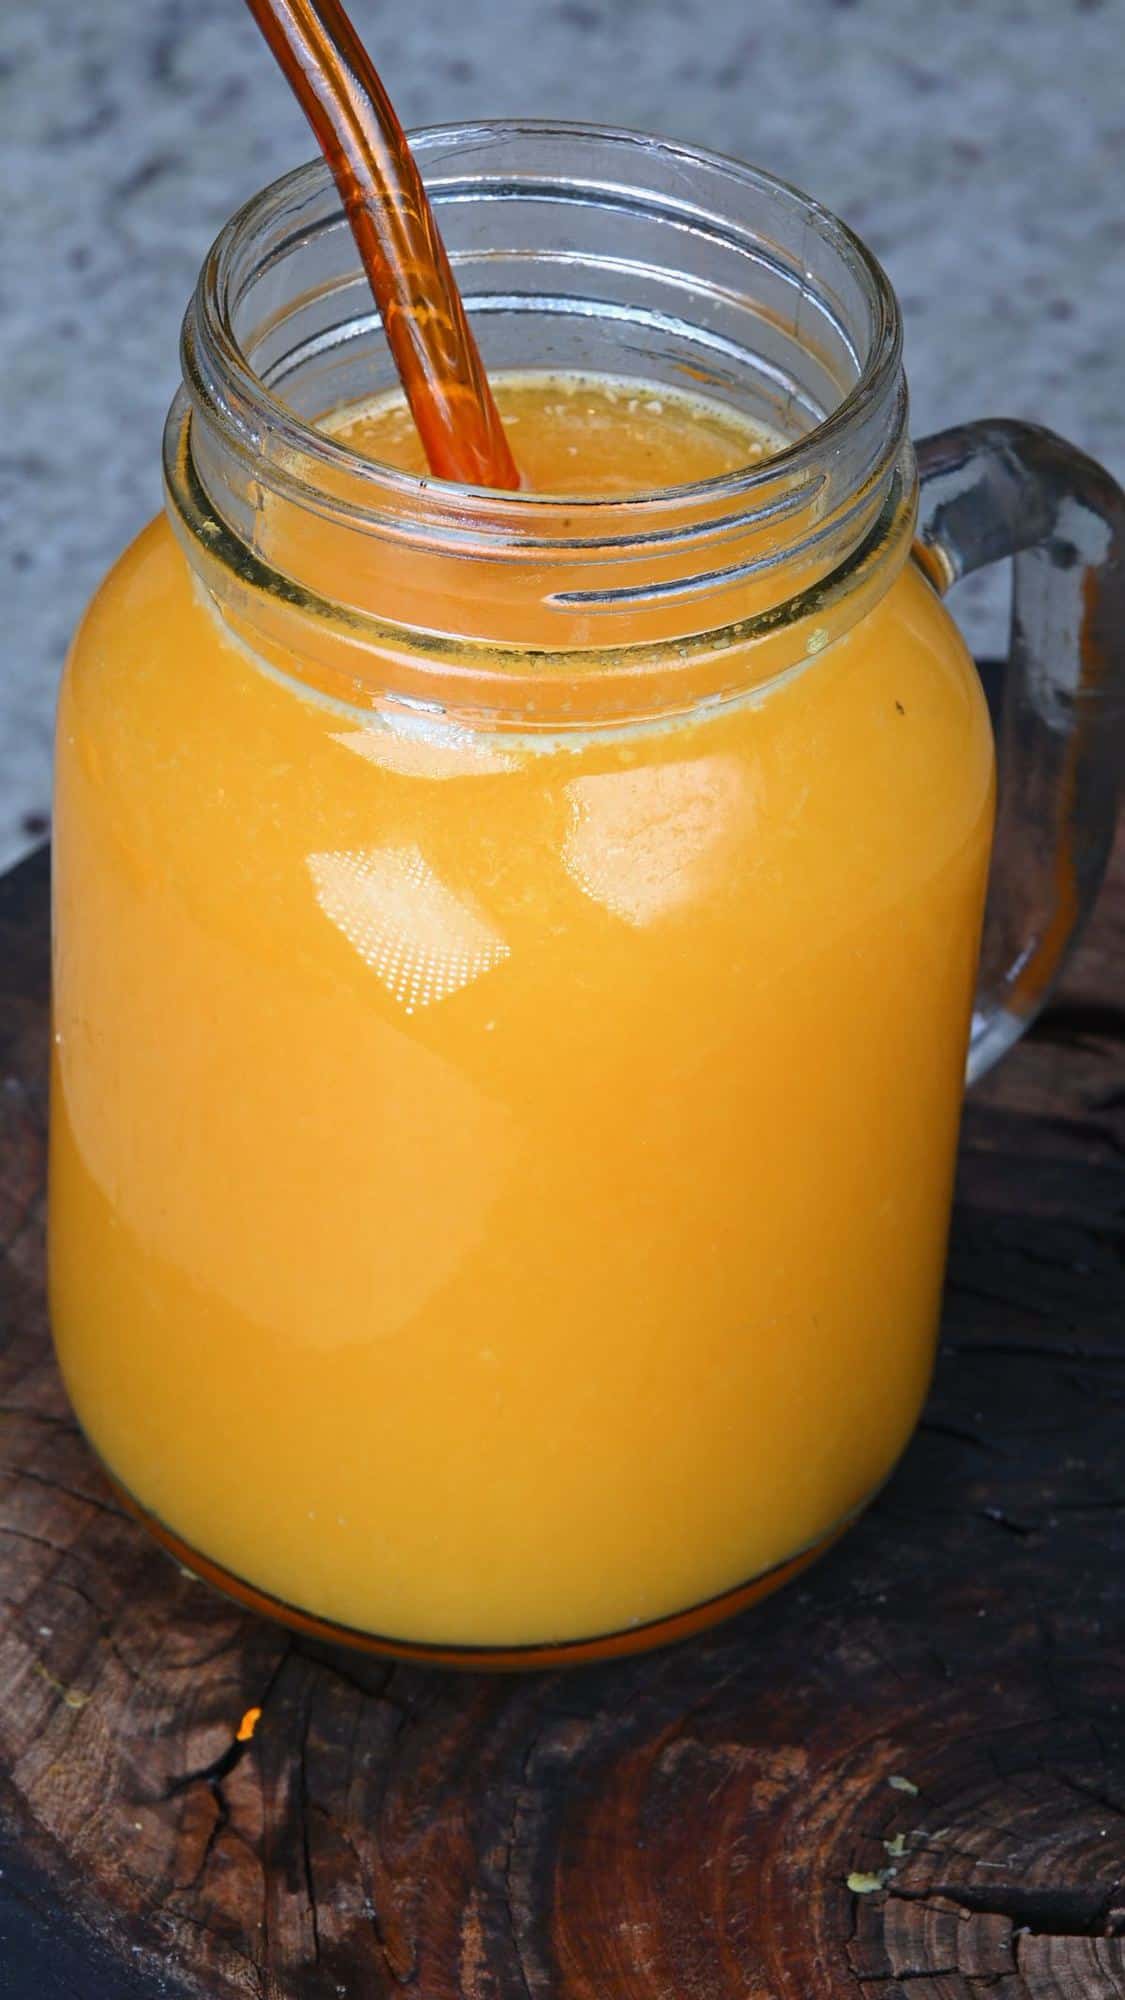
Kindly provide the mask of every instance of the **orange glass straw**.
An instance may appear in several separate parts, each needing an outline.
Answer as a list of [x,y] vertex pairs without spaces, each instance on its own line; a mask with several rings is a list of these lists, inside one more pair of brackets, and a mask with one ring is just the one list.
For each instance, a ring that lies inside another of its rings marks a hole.
[[499,489],[517,489],[520,481],[445,248],[405,135],[374,66],[339,0],[247,0],[248,6],[305,113],[334,176],[383,323],[390,350],[432,472],[444,479]]

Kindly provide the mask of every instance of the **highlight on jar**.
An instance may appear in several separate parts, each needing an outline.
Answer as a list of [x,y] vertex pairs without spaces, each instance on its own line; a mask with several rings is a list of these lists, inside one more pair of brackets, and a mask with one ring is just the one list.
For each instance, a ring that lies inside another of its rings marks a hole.
[[[307,1632],[388,1653],[497,1667],[588,1660],[676,1639],[754,1601],[822,1555],[877,1494],[911,1439],[934,1363],[963,1089],[1012,1045],[1043,1002],[1095,896],[1114,828],[1113,708],[1121,682],[1123,500],[1107,473],[1044,429],[988,420],[910,443],[899,303],[874,256],[840,219],[764,170],[679,144],[610,129],[512,121],[403,135],[335,6],[252,7],[313,120],[326,157],[256,194],[218,236],[186,313],[181,386],[164,434],[165,507],[111,569],[75,636],[58,703],[49,1252],[53,1339],[72,1405],[117,1494],[182,1563],[244,1602]],[[1005,673],[999,808],[993,730],[978,673],[943,595],[967,571],[1012,556],[1018,639]],[[358,76],[366,121],[336,115]]]

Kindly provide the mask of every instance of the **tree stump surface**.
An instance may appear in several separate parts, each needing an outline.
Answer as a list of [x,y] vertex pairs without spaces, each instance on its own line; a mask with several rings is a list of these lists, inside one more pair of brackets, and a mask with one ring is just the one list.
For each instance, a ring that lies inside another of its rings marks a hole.
[[940,1361],[922,1426],[901,1468],[857,1528],[802,1580],[731,1624],[675,1650],[602,1668],[509,1678],[459,1676],[338,1655],[246,1615],[182,1573],[118,1508],[77,1433],[52,1365],[42,1288],[49,865],[41,852],[0,884],[0,1994],[20,2000],[674,2000],[1093,2000],[1125,1995],[1125,1287],[1122,1263],[1125,1130],[1125,845],[1061,998],[967,1111]]

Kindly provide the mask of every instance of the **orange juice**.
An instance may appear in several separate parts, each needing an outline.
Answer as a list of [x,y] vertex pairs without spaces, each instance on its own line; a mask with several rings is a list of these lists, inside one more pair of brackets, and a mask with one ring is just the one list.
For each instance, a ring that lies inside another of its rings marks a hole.
[[[864,617],[767,689],[632,726],[531,735],[400,721],[332,699],[225,628],[162,519],[121,558],[86,617],[65,675],[58,729],[51,1301],[59,1358],[82,1426],[122,1487],[188,1547],[280,1602],[361,1633],[438,1646],[533,1646],[639,1627],[727,1592],[822,1541],[860,1508],[895,1464],[916,1419],[932,1363],[993,801],[991,730],[972,663],[926,579],[908,560]],[[625,495],[728,471],[771,446],[720,406],[625,384],[535,376],[496,385],[518,458],[535,491]],[[335,420],[342,442],[410,469],[415,440],[393,400]]]

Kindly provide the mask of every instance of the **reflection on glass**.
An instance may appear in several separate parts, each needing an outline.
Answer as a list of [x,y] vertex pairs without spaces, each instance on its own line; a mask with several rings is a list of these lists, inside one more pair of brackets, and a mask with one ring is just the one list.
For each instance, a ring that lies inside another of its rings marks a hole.
[[439,737],[371,727],[341,732],[332,737],[335,742],[382,769],[397,775],[438,780],[492,776],[517,768],[518,760],[511,754],[480,743],[470,732],[447,732]]
[[509,946],[483,916],[441,882],[416,846],[313,854],[307,860],[320,906],[408,1014],[434,1004],[471,984],[509,956]]
[[715,757],[582,777],[566,787],[572,822],[563,848],[570,875],[585,894],[628,923],[639,927],[681,906],[700,893],[720,844],[744,809],[744,779],[733,759]]

